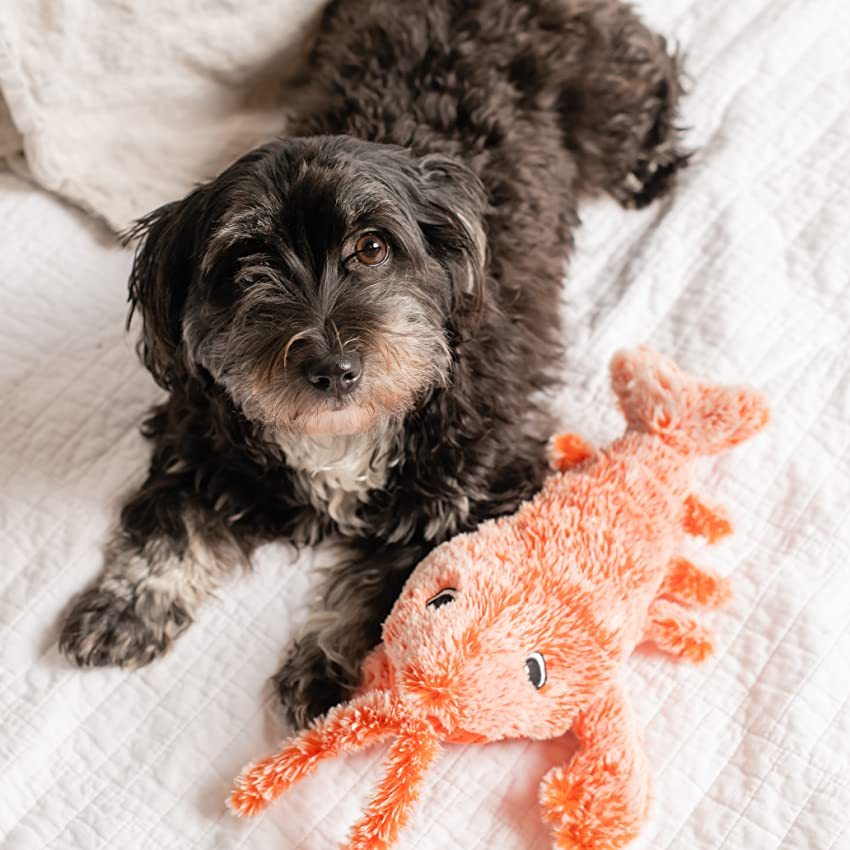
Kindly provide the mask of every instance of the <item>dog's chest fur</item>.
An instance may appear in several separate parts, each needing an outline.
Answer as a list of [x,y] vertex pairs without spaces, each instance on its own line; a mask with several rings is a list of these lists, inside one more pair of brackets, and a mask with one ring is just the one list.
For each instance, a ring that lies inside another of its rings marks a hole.
[[368,499],[370,491],[382,488],[386,481],[389,468],[393,462],[387,450],[386,434],[381,428],[376,430],[352,435],[318,437],[299,434],[278,434],[276,441],[283,451],[295,477],[296,484],[305,499],[319,511],[329,516],[337,525],[343,534],[356,534],[364,528],[364,522],[358,515],[358,510]]

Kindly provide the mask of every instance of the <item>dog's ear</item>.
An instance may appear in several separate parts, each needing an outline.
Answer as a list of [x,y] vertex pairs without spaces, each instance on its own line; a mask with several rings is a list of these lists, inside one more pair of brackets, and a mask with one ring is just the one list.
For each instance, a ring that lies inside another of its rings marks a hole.
[[448,271],[457,294],[469,294],[479,306],[484,292],[487,244],[484,222],[486,203],[486,193],[480,180],[466,165],[450,157],[441,155],[426,155],[418,161],[421,177],[421,201],[417,216],[432,255],[441,262]]
[[183,306],[195,275],[206,224],[207,191],[205,187],[200,187],[181,200],[164,205],[141,219],[123,235],[125,244],[138,239],[129,282],[130,309],[127,320],[128,329],[134,312],[138,309],[142,317],[143,327],[138,349],[142,360],[159,385],[166,389],[173,387],[187,367],[182,349],[181,319]]

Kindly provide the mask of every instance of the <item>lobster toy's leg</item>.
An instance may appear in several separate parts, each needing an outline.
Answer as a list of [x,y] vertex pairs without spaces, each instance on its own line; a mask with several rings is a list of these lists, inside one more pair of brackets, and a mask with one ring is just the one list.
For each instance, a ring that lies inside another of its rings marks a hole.
[[713,650],[712,633],[684,608],[671,600],[657,599],[650,605],[648,625],[644,634],[644,639],[652,642],[660,649],[672,655],[698,663],[706,659]]
[[685,531],[692,536],[703,536],[710,545],[718,540],[732,533],[733,529],[731,522],[724,509],[708,504],[692,493],[685,499],[685,513],[683,522]]
[[669,597],[682,604],[692,604],[707,607],[720,607],[731,598],[731,583],[729,579],[699,567],[682,557],[676,557],[670,562],[667,574],[657,595]]
[[314,725],[289,741],[279,753],[249,765],[237,780],[229,801],[230,808],[238,815],[253,815],[317,767],[320,762],[344,751],[361,749],[397,732],[404,721],[393,698],[387,691],[371,691],[332,710]]
[[619,686],[613,684],[604,697],[577,719],[572,728],[582,748],[567,766],[554,768],[545,775],[540,791],[540,799],[545,819],[553,826],[556,847],[562,850],[613,850],[621,847],[634,838],[647,817],[650,803],[651,775],[636,720]]
[[564,433],[556,436],[552,439],[550,446],[550,464],[553,469],[564,472],[578,465],[595,454],[595,449],[581,437],[574,433]]
[[423,777],[439,753],[440,746],[432,731],[424,728],[404,730],[391,747],[386,760],[384,778],[372,798],[364,815],[351,832],[349,850],[385,850],[391,846],[408,820],[411,809],[418,797]]

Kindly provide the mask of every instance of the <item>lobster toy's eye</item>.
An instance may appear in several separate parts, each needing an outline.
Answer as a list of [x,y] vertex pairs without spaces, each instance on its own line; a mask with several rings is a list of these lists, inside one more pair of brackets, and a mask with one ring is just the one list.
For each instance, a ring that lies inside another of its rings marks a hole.
[[426,603],[427,607],[438,608],[454,601],[456,597],[457,591],[455,588],[445,588],[429,599]]
[[545,661],[542,655],[538,652],[534,652],[525,660],[526,667],[529,678],[534,687],[539,690],[545,683],[547,678]]

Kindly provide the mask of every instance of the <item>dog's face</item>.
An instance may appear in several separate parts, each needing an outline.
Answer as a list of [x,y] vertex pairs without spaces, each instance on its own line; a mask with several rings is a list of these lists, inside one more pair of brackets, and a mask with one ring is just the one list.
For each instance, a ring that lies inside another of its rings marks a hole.
[[159,209],[141,222],[134,234],[142,236],[131,278],[131,300],[142,312],[144,360],[159,382],[170,389],[186,375],[204,370],[225,389],[245,415],[274,429],[311,434],[344,434],[365,430],[382,418],[401,416],[434,387],[447,380],[451,364],[450,329],[459,310],[468,310],[480,295],[484,267],[483,190],[469,169],[448,157],[432,156],[418,159],[401,149],[342,137],[317,137],[279,141],[254,151],[183,200]]

